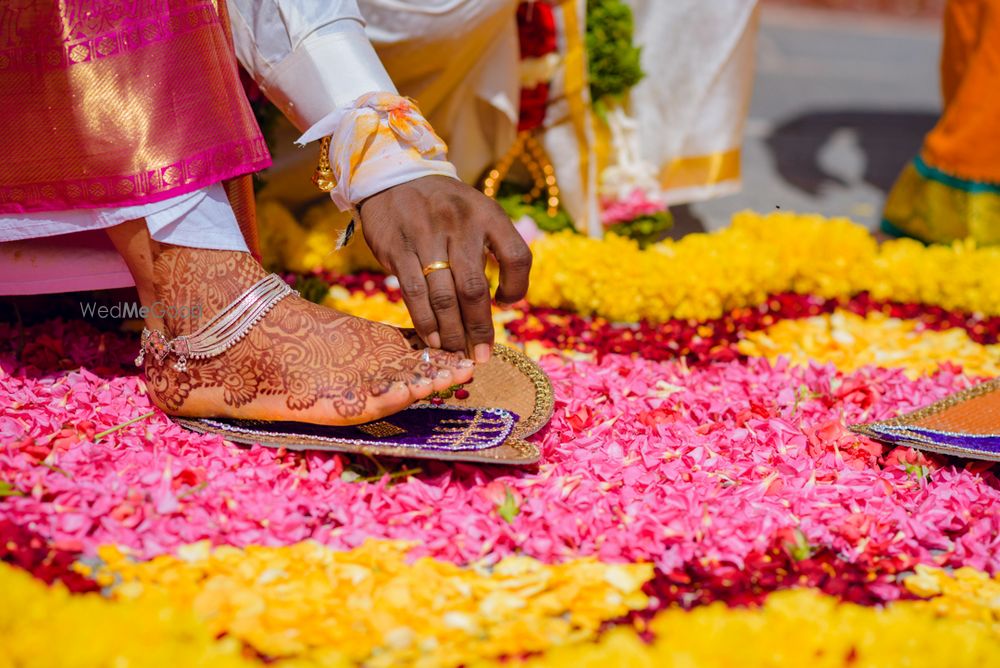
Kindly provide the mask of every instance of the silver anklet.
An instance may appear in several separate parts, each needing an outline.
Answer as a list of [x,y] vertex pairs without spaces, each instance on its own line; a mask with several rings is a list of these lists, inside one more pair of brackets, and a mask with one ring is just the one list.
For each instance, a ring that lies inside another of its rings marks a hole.
[[172,368],[183,373],[187,368],[188,359],[205,359],[220,355],[241,340],[259,320],[263,318],[280,300],[292,293],[299,294],[276,274],[269,274],[248,289],[218,313],[206,324],[190,335],[179,336],[168,340],[162,332],[144,328],[141,337],[141,350],[135,361],[137,367],[142,367],[147,352],[153,355],[159,364],[169,353],[178,357]]

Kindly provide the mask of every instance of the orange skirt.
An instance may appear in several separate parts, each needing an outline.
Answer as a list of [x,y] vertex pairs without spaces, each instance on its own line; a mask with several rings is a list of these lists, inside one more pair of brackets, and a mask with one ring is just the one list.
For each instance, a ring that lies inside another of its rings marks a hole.
[[928,242],[946,242],[970,237],[982,243],[1000,243],[1000,0],[949,0],[945,11],[941,75],[944,110],[936,126],[925,139],[920,156],[906,167],[890,194],[885,207],[883,227],[888,232],[915,237]]

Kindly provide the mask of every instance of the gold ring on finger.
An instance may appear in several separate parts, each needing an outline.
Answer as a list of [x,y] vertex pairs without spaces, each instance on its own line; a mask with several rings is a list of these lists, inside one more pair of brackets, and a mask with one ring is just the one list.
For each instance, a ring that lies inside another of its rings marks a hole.
[[435,261],[423,267],[422,272],[425,277],[434,272],[439,270],[446,269],[450,269],[450,263],[447,261]]

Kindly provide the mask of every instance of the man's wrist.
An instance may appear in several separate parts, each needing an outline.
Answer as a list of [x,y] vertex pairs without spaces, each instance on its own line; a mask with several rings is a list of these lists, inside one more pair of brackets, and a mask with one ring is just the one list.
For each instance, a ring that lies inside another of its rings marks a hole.
[[[341,210],[351,210],[361,201],[388,188],[428,176],[444,176],[457,179],[456,169],[446,158],[447,147],[436,134],[411,101],[391,93],[369,93],[358,99],[349,107],[337,110],[313,129],[329,132],[330,137],[321,144],[322,148],[328,147],[328,153],[321,156],[316,178]],[[314,138],[311,132],[298,139],[301,144]]]

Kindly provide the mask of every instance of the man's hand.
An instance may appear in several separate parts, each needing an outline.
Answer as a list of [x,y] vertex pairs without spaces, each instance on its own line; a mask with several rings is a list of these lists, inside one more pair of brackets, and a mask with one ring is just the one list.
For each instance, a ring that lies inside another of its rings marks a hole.
[[[495,299],[500,303],[513,303],[524,297],[527,291],[531,260],[531,252],[501,207],[475,189],[459,181],[444,176],[429,176],[390,188],[365,200],[359,208],[364,236],[378,261],[398,277],[402,293],[417,332],[428,345],[454,351],[469,351],[478,363],[489,359],[494,335],[491,315],[489,285],[485,276],[486,252],[492,253],[500,264],[500,280]],[[439,261],[449,261],[451,269],[435,270],[425,277],[422,268]]]

